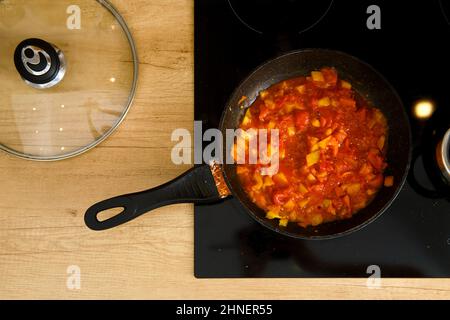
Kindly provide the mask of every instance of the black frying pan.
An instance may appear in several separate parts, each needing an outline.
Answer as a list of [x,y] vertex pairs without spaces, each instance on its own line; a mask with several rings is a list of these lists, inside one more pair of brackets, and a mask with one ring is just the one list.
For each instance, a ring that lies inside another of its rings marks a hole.
[[[287,227],[278,227],[278,221],[265,219],[265,212],[252,203],[240,185],[236,172],[236,166],[232,164],[224,164],[219,169],[232,195],[240,201],[250,216],[267,228],[279,233],[296,238],[307,239],[329,239],[344,235],[360,229],[376,219],[389,207],[399,193],[406,178],[410,162],[411,134],[408,120],[399,96],[387,81],[372,67],[356,58],[341,52],[319,49],[308,49],[289,53],[263,64],[248,76],[233,93],[223,111],[220,128],[224,136],[227,128],[236,129],[239,125],[246,109],[239,108],[239,101],[243,95],[254,101],[260,91],[285,79],[307,75],[312,71],[327,66],[336,68],[340,77],[350,82],[355,90],[374,106],[382,110],[388,121],[389,129],[386,175],[394,175],[394,187],[382,188],[370,204],[349,219],[326,223],[313,227],[304,228],[290,222]],[[112,228],[134,219],[142,214],[159,207],[171,204],[188,202],[205,203],[221,200],[218,190],[209,165],[202,165],[194,168],[177,178],[161,186],[142,192],[120,196],[97,203],[88,209],[85,216],[85,221],[88,227],[94,230],[102,230]],[[124,207],[123,212],[105,221],[99,221],[97,217],[100,212],[113,208]]]

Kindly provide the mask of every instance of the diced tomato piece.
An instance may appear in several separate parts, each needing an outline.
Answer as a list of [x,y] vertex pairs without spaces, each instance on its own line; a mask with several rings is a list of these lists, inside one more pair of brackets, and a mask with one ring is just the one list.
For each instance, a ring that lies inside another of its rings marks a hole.
[[258,117],[260,121],[265,121],[265,118],[270,114],[271,110],[269,108],[265,107],[261,108],[261,109]]
[[338,197],[344,196],[345,195],[345,191],[340,187],[339,186],[335,188],[335,192]]
[[372,149],[368,154],[368,160],[375,169],[380,170],[383,168],[383,159],[379,154],[378,152],[374,152]]
[[279,123],[279,128],[285,130],[286,130],[290,127],[293,127],[294,125],[294,117],[291,115],[284,115],[282,119]]
[[383,175],[381,174],[377,174],[375,178],[368,182],[368,185],[371,187],[376,189],[380,187],[383,183]]
[[366,120],[367,113],[367,109],[365,108],[360,108],[357,112],[358,117],[360,122],[365,122]]
[[372,166],[370,164],[366,163],[364,164],[363,164],[359,172],[361,175],[366,176],[372,172]]
[[333,169],[333,163],[330,161],[325,160],[320,162],[319,167],[321,172],[331,172]]
[[324,190],[324,186],[325,188],[324,184],[318,184],[313,186],[312,185],[311,190],[314,192],[322,193]]
[[321,127],[326,128],[324,127],[328,128],[332,127],[332,125],[336,116],[336,112],[328,108],[324,108],[320,110],[320,121]]
[[340,101],[341,106],[344,107],[355,108],[356,106],[356,101],[354,99],[348,98],[340,98],[339,103]]
[[337,141],[341,144],[346,139],[347,135],[344,131],[341,130],[339,131],[335,134],[334,135]]
[[310,120],[309,113],[306,111],[296,111],[295,114],[295,124],[298,130],[302,131],[306,129],[308,125]]
[[262,207],[260,206],[265,206],[266,204],[266,200],[264,196],[263,195],[259,195],[259,196],[255,198],[255,202],[258,206]]
[[287,201],[288,197],[288,195],[284,192],[286,191],[278,191],[280,192],[276,192],[273,197],[273,202],[278,205],[282,205]]
[[346,138],[344,141],[344,145],[347,150],[349,150],[350,146],[350,140]]
[[347,195],[343,197],[343,201],[348,210],[351,211],[351,206],[350,197]]
[[329,84],[328,85],[333,87],[336,86],[338,79],[338,75],[335,69],[331,68],[323,68],[321,71],[323,75],[325,83]]

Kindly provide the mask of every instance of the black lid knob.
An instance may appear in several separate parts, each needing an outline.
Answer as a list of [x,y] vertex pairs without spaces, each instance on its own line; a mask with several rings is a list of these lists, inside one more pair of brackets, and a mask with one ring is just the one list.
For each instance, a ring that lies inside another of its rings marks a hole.
[[65,62],[63,53],[55,46],[43,40],[33,38],[22,41],[17,47],[14,54],[14,62],[17,70],[25,82],[29,85],[35,88],[42,89],[52,87],[61,81],[65,73]]

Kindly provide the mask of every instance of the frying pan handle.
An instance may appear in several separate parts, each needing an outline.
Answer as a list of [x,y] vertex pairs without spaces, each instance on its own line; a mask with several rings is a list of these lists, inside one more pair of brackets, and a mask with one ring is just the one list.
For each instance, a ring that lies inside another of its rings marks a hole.
[[[85,215],[85,223],[90,229],[99,231],[109,229],[118,226],[136,218],[144,213],[163,206],[178,203],[206,203],[216,201],[220,199],[214,178],[208,165],[202,165],[191,169],[175,179],[160,186],[145,191],[119,196],[99,202],[88,209]],[[104,221],[99,221],[98,217],[99,213],[114,208],[123,208],[122,212]]]

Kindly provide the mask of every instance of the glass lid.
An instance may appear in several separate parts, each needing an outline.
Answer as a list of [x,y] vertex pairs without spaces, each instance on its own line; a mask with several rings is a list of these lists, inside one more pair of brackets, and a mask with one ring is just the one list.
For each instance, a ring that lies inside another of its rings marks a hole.
[[114,131],[126,115],[135,94],[138,67],[136,49],[130,33],[124,21],[107,0],[34,0],[0,0],[0,148],[19,157],[36,160],[59,160],[77,155],[90,149],[102,141]]

